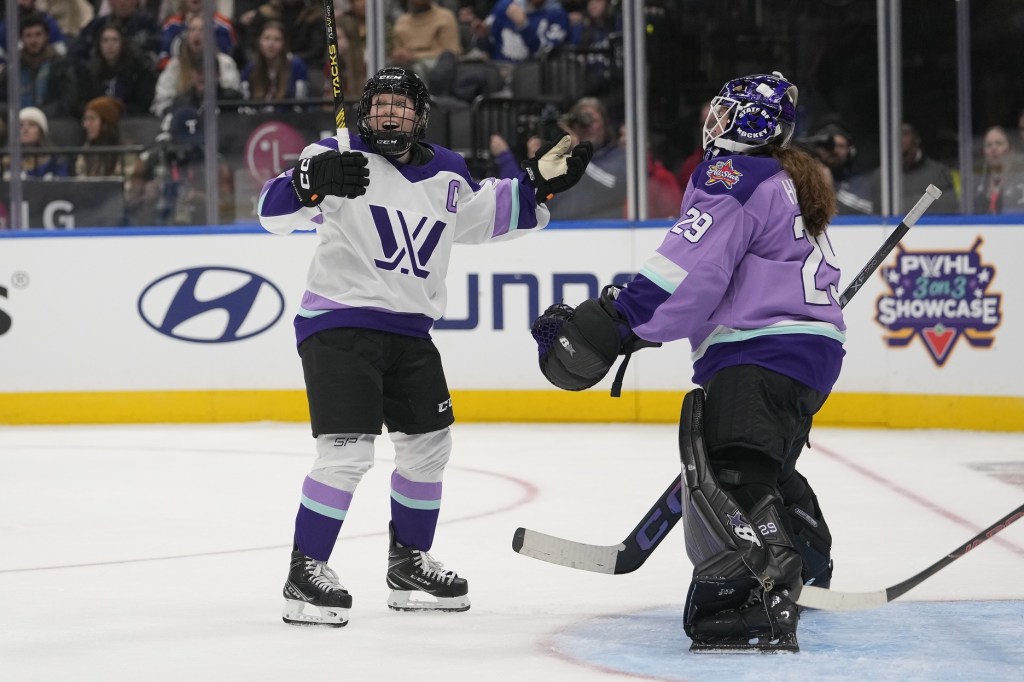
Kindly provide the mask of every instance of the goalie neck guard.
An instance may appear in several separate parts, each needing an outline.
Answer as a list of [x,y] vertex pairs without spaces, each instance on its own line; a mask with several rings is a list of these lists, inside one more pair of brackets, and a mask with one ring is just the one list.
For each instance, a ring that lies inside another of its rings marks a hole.
[[[417,142],[424,138],[429,116],[430,107],[428,90],[420,77],[412,71],[398,67],[387,67],[377,72],[366,84],[358,106],[357,130],[362,138],[377,152],[390,157],[402,156]],[[371,122],[371,109],[375,97],[380,95],[396,95],[408,98],[411,102],[414,118],[411,126],[399,125],[395,128],[389,128],[397,123],[393,120],[383,120],[387,117],[381,116],[379,122]]]
[[797,87],[786,79],[777,71],[770,75],[761,74],[742,77],[729,81],[711,102],[711,107],[703,128],[703,146],[705,150],[705,160],[711,159],[722,150],[743,153],[771,144],[783,147],[788,146],[793,135],[796,119]]

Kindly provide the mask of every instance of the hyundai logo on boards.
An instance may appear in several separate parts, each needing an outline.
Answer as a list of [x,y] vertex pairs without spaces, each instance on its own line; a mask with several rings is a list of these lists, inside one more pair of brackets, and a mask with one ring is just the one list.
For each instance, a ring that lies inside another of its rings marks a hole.
[[284,298],[278,287],[258,274],[231,267],[207,266],[185,269],[170,273],[150,283],[141,294],[138,301],[138,311],[143,320],[157,332],[179,340],[198,343],[224,343],[242,340],[260,334],[274,325],[284,313]]
[[[12,322],[10,315],[0,308],[0,335],[4,334],[10,329]],[[0,298],[6,299],[8,295],[8,290],[4,287],[0,285]]]

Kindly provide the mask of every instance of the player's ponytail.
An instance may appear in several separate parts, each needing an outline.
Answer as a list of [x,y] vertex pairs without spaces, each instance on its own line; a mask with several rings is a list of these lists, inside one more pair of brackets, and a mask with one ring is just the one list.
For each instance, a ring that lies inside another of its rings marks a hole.
[[837,213],[836,195],[830,172],[826,166],[806,152],[796,147],[788,147],[782,148],[772,145],[769,152],[782,166],[794,181],[805,228],[810,235],[816,236],[824,232],[831,220]]

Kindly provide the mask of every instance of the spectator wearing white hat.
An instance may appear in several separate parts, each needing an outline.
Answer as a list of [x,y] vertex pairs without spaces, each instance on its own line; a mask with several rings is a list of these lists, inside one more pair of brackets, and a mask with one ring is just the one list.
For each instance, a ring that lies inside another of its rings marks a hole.
[[[47,115],[38,107],[27,107],[20,110],[19,115],[20,126],[19,138],[22,149],[22,167],[21,178],[26,179],[51,179],[55,177],[65,177],[69,175],[68,164],[56,156],[42,152],[52,147],[48,134],[49,130]],[[10,179],[9,160],[5,165],[3,176],[5,180]]]

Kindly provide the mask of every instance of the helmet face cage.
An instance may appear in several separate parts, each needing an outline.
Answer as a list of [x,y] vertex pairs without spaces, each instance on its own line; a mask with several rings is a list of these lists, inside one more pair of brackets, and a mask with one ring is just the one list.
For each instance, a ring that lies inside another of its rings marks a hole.
[[[413,72],[399,67],[386,67],[368,80],[358,106],[357,131],[375,151],[387,156],[401,156],[410,149],[413,144],[424,137],[428,121],[430,108],[428,91],[420,77]],[[402,96],[409,99],[414,118],[408,119],[408,110],[392,109],[393,116],[391,121],[375,122],[371,120],[371,109],[375,97],[382,95]],[[387,129],[386,125],[393,125],[395,129]],[[400,119],[401,123],[396,124],[395,119]]]
[[717,154],[716,149],[742,153],[772,143],[782,147],[788,146],[795,128],[797,90],[796,86],[784,79],[778,71],[770,75],[753,75],[729,81],[712,101],[709,115],[704,123],[703,142],[707,159]]

